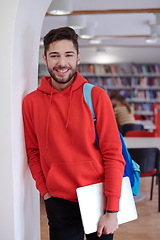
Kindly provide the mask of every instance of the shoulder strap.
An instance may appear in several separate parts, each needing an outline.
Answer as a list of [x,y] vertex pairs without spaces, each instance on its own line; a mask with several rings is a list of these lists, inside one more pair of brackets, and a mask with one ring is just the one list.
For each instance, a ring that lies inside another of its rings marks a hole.
[[95,119],[95,115],[93,106],[92,102],[91,91],[94,86],[94,85],[89,83],[85,83],[83,86],[83,92],[84,98],[90,109],[92,114],[93,119]]
[[[122,145],[122,154],[124,158],[126,163],[125,167],[124,176],[128,176],[130,179],[131,184],[132,188],[133,195],[136,196],[138,193],[140,186],[140,172],[139,165],[132,160],[132,159],[125,144],[125,143],[124,139],[121,133],[118,134],[120,134],[120,138]],[[95,86],[89,83],[85,83],[83,86],[83,92],[84,98],[90,109],[95,124],[96,120],[94,110],[92,102],[91,90]],[[99,147],[98,139],[98,135],[96,133],[96,138],[97,146]]]

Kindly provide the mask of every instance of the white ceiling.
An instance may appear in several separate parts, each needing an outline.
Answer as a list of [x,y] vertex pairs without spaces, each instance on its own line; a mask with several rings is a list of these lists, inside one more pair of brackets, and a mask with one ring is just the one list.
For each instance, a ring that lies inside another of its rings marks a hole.
[[[145,42],[145,38],[150,35],[150,24],[155,24],[156,22],[155,12],[160,12],[160,0],[114,0],[110,1],[106,0],[73,0],[73,14],[77,13],[82,13],[83,10],[87,19],[87,24],[93,24],[95,27],[95,38],[101,39],[101,43],[100,46],[119,46],[123,47],[126,46],[151,47]],[[41,35],[41,39],[51,29],[60,27],[67,26],[67,16],[45,16],[42,28]],[[89,47],[94,46],[89,43],[89,40],[79,39],[79,43],[80,47]],[[157,43],[152,44],[152,46],[157,47],[160,51],[160,37],[159,35]],[[100,11],[105,11],[106,13],[101,14]],[[96,14],[92,14],[92,11],[96,11]],[[79,34],[79,30],[75,31]]]

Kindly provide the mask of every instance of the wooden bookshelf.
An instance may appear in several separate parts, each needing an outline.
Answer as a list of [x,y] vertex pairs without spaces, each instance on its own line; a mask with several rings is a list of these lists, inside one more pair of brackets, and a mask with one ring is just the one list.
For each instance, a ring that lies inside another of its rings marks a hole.
[[135,114],[139,114],[151,118],[153,114],[152,107],[153,103],[160,103],[160,64],[154,63],[156,64],[146,64],[124,63],[122,64],[81,64],[78,66],[78,70],[89,82],[93,84],[101,87],[105,89],[109,96],[114,93],[118,93],[125,96],[130,103],[134,108]]

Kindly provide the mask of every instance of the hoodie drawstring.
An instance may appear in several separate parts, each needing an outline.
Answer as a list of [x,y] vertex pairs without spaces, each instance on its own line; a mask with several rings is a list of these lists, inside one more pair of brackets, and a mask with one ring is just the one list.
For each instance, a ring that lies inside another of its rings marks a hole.
[[50,109],[52,104],[53,90],[52,91],[50,97],[49,107],[47,120],[46,129],[46,150],[48,147],[48,143],[49,139],[48,138],[49,124],[50,113]]
[[66,129],[68,127],[70,115],[71,106],[72,98],[72,93],[73,91],[72,90],[73,86],[71,86],[70,97],[69,102],[69,106],[68,111],[66,125]]
[[[53,93],[53,89],[50,96],[50,98],[49,107],[47,120],[46,129],[46,149],[48,149],[48,143],[49,139],[48,135],[49,131],[49,126],[50,112],[51,107],[52,103]],[[71,87],[70,96],[69,100],[69,104],[67,116],[66,127],[67,128],[69,123],[70,115],[71,108],[72,96],[73,91],[72,90],[72,85]]]

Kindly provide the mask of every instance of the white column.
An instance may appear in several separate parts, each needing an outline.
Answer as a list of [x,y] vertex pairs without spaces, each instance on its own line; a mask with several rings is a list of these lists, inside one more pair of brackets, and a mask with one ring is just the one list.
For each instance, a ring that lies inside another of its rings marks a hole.
[[25,95],[37,87],[38,73],[38,63],[39,41],[42,23],[47,9],[51,1],[51,0],[6,0],[0,2],[0,18],[1,32],[0,37],[1,41],[0,48],[0,88],[1,92],[0,97],[0,175],[0,191],[1,195],[0,200],[0,239],[11,240],[40,240],[39,192],[35,189],[35,184],[31,176],[28,168],[24,145],[23,128],[21,109],[22,100]]

